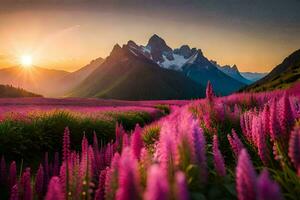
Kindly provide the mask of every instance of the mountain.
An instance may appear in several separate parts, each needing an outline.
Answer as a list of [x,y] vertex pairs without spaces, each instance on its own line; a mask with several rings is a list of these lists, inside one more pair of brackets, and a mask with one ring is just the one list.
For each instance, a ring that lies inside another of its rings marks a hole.
[[251,72],[241,72],[240,74],[245,78],[249,80],[253,83],[261,79],[267,75],[269,73],[265,73]]
[[128,44],[130,51],[136,54],[141,54],[150,60],[158,64],[162,68],[163,68],[179,72],[201,85],[206,86],[207,82],[211,81],[213,87],[217,94],[224,95],[229,94],[238,90],[246,85],[244,78],[240,76],[240,81],[233,78],[225,73],[217,67],[205,57],[200,49],[191,48],[187,45],[183,45],[179,48],[175,49],[170,48],[162,38],[155,34],[149,39],[147,46],[137,45],[134,41],[129,41]]
[[46,96],[51,96],[55,95],[56,91],[59,86],[56,84],[58,80],[70,73],[65,71],[59,70],[49,69],[38,67],[33,67],[29,69],[25,69],[21,67],[12,67],[10,68],[0,69],[0,84],[4,84],[11,85],[15,87],[19,87],[31,91],[35,93],[42,94]]
[[57,85],[59,85],[60,86],[55,93],[55,96],[63,96],[69,92],[74,88],[77,86],[86,78],[99,66],[104,62],[104,59],[99,57],[99,58],[96,59],[92,61],[87,65],[83,67],[78,70],[68,74],[64,76],[60,79],[58,80]]
[[211,59],[211,61],[216,67],[227,75],[236,80],[247,85],[251,84],[253,82],[249,80],[242,76],[238,69],[236,65],[233,65],[232,67],[229,65],[220,66],[216,61],[212,61]]
[[262,91],[271,90],[289,87],[300,79],[300,49],[293,53],[283,60],[283,62],[275,67],[269,74],[260,80],[249,86],[244,89],[243,91],[256,91],[254,92]]
[[16,88],[9,85],[0,85],[0,98],[8,98],[25,97],[41,97],[41,95],[39,95],[32,93],[20,88]]
[[[142,51],[140,47],[136,45],[133,41],[130,41],[122,47],[115,45],[111,53],[100,66],[99,66],[80,84],[67,96],[80,97],[93,97],[115,99],[138,100],[163,99],[187,99],[200,97],[204,97],[205,93],[205,88],[191,80],[179,72],[162,68],[157,64],[161,59],[158,52],[162,52],[165,47],[158,48],[154,47],[155,41],[149,43],[149,47],[155,49],[153,55],[146,51]],[[149,58],[156,58],[153,60]]]

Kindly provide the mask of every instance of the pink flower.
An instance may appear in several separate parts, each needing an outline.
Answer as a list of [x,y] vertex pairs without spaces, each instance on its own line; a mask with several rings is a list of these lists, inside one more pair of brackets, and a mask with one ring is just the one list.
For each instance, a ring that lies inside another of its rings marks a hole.
[[236,188],[239,200],[255,200],[256,198],[256,174],[248,154],[246,150],[244,149],[240,152],[236,169]]
[[292,129],[294,122],[294,118],[293,113],[290,102],[289,97],[287,94],[287,92],[284,92],[284,95],[281,100],[279,106],[280,104],[279,111],[279,120],[282,133],[286,135],[289,135],[291,129]]
[[218,140],[217,135],[214,135],[213,140],[213,149],[214,161],[214,165],[217,172],[219,176],[224,176],[226,175],[226,171],[224,161],[224,159],[219,149],[218,144]]
[[16,184],[11,188],[10,199],[11,200],[19,200],[19,197],[18,184]]
[[277,105],[276,100],[273,100],[272,105],[271,103],[270,116],[270,123],[269,127],[270,131],[270,135],[273,141],[275,141],[280,135],[280,131],[281,129],[279,121],[277,117],[278,115]]
[[9,189],[12,189],[13,186],[17,184],[17,173],[16,162],[14,161],[10,164],[9,173]]
[[98,187],[95,194],[95,200],[104,200],[105,198],[105,188],[106,176],[107,170],[102,170],[99,177],[99,182]]
[[135,158],[139,159],[141,150],[143,148],[142,131],[141,127],[137,124],[131,138],[131,148],[132,152],[135,157]]
[[296,126],[294,130],[292,131],[289,142],[289,150],[288,154],[291,160],[295,167],[298,171],[298,176],[300,176],[300,130],[299,126]]
[[189,199],[189,194],[186,180],[185,176],[183,172],[177,172],[175,176],[176,185],[177,197],[176,199],[181,200],[189,200],[190,198]]
[[228,140],[236,158],[238,157],[240,152],[244,147],[243,143],[242,143],[234,130],[232,128],[232,136],[228,134],[227,137]]
[[23,192],[23,200],[32,200],[32,193],[30,172],[30,167],[29,169],[28,167],[22,175],[20,184],[21,186],[21,188]]
[[282,195],[279,187],[278,184],[270,180],[268,172],[265,169],[260,175],[257,181],[257,196],[258,194],[257,200],[283,200],[283,196]]
[[35,190],[37,194],[38,198],[38,199],[42,199],[43,195],[43,191],[44,177],[44,170],[42,164],[40,164],[39,168],[36,175],[35,182]]
[[169,185],[167,180],[168,180],[164,170],[161,170],[159,166],[157,165],[152,165],[148,171],[148,175],[146,191],[145,190],[144,199],[147,200],[164,200],[169,198]]
[[0,170],[0,184],[1,184],[5,185],[7,181],[7,176],[6,167],[6,163],[3,155],[1,159]]
[[138,177],[137,170],[137,162],[135,158],[133,156],[130,151],[131,150],[127,148],[123,150],[120,160],[119,173],[119,179],[118,184],[119,182],[119,187],[117,191],[116,199],[119,200],[124,200],[139,199]]
[[209,99],[207,100],[211,102],[213,100],[214,96],[213,88],[210,82],[210,81],[207,82],[206,91],[206,98]]
[[54,176],[55,177],[52,177],[49,184],[47,193],[45,199],[46,200],[64,200],[64,195],[61,189],[61,185],[60,180],[58,177]]

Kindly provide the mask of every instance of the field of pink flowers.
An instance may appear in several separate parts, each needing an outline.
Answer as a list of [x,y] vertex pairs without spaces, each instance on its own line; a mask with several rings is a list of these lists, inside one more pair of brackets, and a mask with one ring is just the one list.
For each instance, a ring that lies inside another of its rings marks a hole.
[[300,124],[298,120],[300,116],[300,84],[290,89],[264,93],[243,93],[219,98],[214,96],[212,87],[208,83],[206,99],[196,100],[180,107],[174,107],[169,115],[142,128],[138,124],[132,132],[125,131],[121,125],[117,124],[115,131],[115,139],[105,145],[100,143],[95,133],[91,145],[83,134],[80,152],[73,150],[71,146],[70,130],[66,127],[61,141],[62,151],[51,158],[46,153],[44,158],[40,163],[38,170],[33,170],[28,166],[24,166],[13,161],[8,162],[2,157],[0,171],[0,177],[1,187],[5,187],[9,193],[9,200],[30,200],[35,199],[58,200],[68,199],[123,200],[133,200],[138,199],[153,200],[176,199],[174,200],[204,199],[274,200],[289,199],[298,200],[300,195]]

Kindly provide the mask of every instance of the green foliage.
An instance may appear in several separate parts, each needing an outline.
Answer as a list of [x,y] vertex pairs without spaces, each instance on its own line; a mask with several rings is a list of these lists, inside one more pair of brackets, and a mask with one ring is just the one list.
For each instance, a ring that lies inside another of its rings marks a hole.
[[162,115],[166,115],[170,114],[170,106],[165,104],[158,104],[154,106],[156,108],[162,112],[164,114]]
[[159,138],[160,130],[160,126],[155,124],[151,125],[150,125],[144,128],[143,130],[142,137],[143,135],[143,140],[149,152],[153,152],[154,150],[154,145]]
[[16,160],[17,162],[24,158],[24,164],[32,163],[29,165],[37,167],[38,163],[37,162],[41,160],[44,152],[49,152],[51,158],[56,151],[61,152],[62,138],[65,127],[69,127],[71,134],[71,149],[79,150],[81,146],[81,141],[84,133],[91,144],[93,136],[93,132],[95,131],[100,141],[105,143],[115,138],[115,125],[117,121],[122,124],[127,131],[133,129],[136,123],[143,125],[151,121],[152,120],[150,114],[143,112],[122,112],[106,113],[101,117],[89,117],[65,111],[57,111],[55,112],[47,113],[29,116],[27,120],[21,119],[7,118],[0,122],[0,155],[5,155],[7,160]]

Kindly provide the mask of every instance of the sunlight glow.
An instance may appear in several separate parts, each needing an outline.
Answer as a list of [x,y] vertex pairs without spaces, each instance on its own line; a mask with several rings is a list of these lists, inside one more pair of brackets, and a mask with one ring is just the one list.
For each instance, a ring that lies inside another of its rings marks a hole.
[[26,67],[31,67],[32,65],[32,56],[28,55],[23,55],[22,57],[21,55],[20,62],[22,66],[28,68]]

